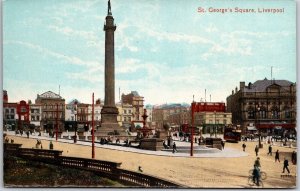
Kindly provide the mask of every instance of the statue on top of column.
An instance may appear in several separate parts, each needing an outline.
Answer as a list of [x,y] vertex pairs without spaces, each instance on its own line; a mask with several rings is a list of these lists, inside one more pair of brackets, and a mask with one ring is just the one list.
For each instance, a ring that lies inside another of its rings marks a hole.
[[111,5],[110,0],[108,0],[108,13],[106,14],[111,15],[112,15],[111,10]]

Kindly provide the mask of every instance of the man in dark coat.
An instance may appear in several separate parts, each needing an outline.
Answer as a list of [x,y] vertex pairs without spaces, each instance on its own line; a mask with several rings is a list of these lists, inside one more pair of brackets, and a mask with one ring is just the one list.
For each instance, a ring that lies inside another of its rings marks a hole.
[[257,184],[257,186],[259,186],[260,172],[260,168],[259,170],[258,166],[254,165],[253,174],[252,173],[253,177],[253,182]]
[[288,174],[290,174],[290,172],[288,168],[289,164],[288,165],[288,161],[285,157],[284,161],[283,172],[281,173],[284,173],[286,168],[287,172],[288,170]]
[[174,154],[176,150],[177,153],[177,150],[175,142],[173,144],[173,152]]
[[279,154],[279,150],[277,150],[275,154],[275,162],[278,160],[280,163]]
[[254,166],[261,168],[259,167],[261,167],[260,162],[260,157],[256,157],[258,158],[255,160]]
[[244,153],[245,152],[246,144],[244,142],[242,146],[243,148]]
[[256,156],[258,156],[259,149],[257,144],[256,146],[255,149]]
[[268,152],[269,150],[268,155],[272,156],[272,148],[271,143],[268,148]]

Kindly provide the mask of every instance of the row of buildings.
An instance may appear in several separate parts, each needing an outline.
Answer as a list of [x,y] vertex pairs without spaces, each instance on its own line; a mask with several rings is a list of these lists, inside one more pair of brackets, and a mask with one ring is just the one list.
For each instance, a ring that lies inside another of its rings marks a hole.
[[[3,94],[3,120],[5,127],[13,129],[36,129],[52,131],[57,127],[59,131],[71,130],[72,132],[76,128],[88,130],[91,126],[92,118],[92,104],[82,103],[76,99],[73,100],[68,103],[65,103],[65,99],[58,94],[48,91],[40,95],[38,94],[34,104],[30,100],[27,102],[23,100],[17,103],[8,102],[8,93],[4,89]],[[117,119],[120,126],[126,128],[130,128],[132,121],[142,121],[141,117],[143,114],[144,102],[144,98],[135,91],[133,91],[129,94],[125,95],[123,93],[121,102],[117,103],[116,106],[118,108],[119,114]],[[95,101],[94,108],[94,120],[96,127],[99,127],[101,123],[101,111],[104,103],[99,99]]]
[[[253,131],[259,131],[267,133],[286,130],[296,132],[296,84],[286,80],[268,80],[267,78],[245,85],[245,82],[240,82],[240,88],[236,87],[227,98],[226,103],[216,102],[197,102],[194,117],[194,124],[202,133],[223,132],[225,126],[234,126],[240,129],[245,133]],[[92,104],[81,103],[75,99],[66,104],[64,99],[59,95],[49,91],[37,96],[34,104],[30,102],[21,101],[18,103],[8,103],[7,91],[3,91],[4,111],[4,124],[19,126],[29,125],[48,130],[55,128],[57,123],[60,131],[65,130],[73,130],[76,125],[80,128],[89,129],[92,119]],[[191,104],[168,104],[152,106],[150,105],[144,106],[144,97],[140,96],[135,90],[126,95],[122,94],[121,101],[115,104],[119,111],[118,121],[120,125],[129,130],[136,124],[141,123],[145,108],[148,116],[148,127],[152,129],[162,129],[166,123],[172,128],[182,130],[191,125]],[[99,98],[95,103],[94,122],[99,127],[101,123],[101,111],[103,104]]]

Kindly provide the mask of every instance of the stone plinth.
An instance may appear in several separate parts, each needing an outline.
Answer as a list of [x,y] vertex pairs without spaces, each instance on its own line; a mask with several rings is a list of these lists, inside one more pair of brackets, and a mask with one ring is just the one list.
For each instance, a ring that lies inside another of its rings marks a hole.
[[222,139],[220,138],[206,138],[205,140],[205,144],[207,147],[216,148],[220,150],[222,150],[222,144],[221,146]]
[[148,138],[146,139],[142,139],[140,142],[140,148],[143,149],[148,150],[159,151],[163,149],[163,141],[162,139],[154,138]]

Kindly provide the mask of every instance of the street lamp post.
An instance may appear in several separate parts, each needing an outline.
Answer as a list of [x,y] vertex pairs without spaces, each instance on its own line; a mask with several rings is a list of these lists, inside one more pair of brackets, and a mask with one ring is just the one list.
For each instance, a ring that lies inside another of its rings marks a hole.
[[256,122],[255,124],[258,130],[259,142],[259,148],[263,148],[263,146],[261,142],[261,134],[260,129],[257,124],[258,124],[258,119],[257,118],[258,114],[257,116],[258,113],[259,115],[260,109],[258,106],[255,116]]
[[215,125],[214,129],[215,133],[215,139],[217,137],[217,133],[216,130],[217,132],[216,119],[216,111],[214,112],[215,116],[215,121],[214,119]]

